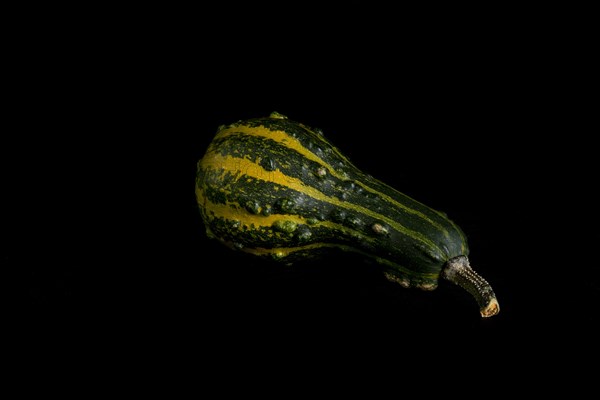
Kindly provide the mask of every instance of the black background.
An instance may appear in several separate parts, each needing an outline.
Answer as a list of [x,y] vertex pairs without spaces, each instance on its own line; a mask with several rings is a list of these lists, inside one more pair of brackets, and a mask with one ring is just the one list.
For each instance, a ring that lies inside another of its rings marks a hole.
[[[11,104],[19,123],[14,127],[22,152],[7,168],[18,173],[16,199],[25,210],[8,216],[16,217],[5,258],[10,271],[24,272],[12,304],[31,342],[54,348],[53,343],[82,343],[82,349],[145,361],[190,359],[221,371],[231,363],[253,369],[254,360],[262,359],[275,369],[289,367],[290,360],[308,360],[312,365],[378,355],[393,362],[414,353],[408,365],[421,366],[420,359],[457,361],[473,356],[480,380],[499,358],[514,362],[524,377],[533,360],[552,371],[555,357],[594,355],[599,293],[595,190],[596,147],[592,146],[589,30],[583,13],[558,10],[412,10],[356,1],[328,9],[292,3],[286,8],[224,5],[208,10],[142,9],[82,10],[72,19],[56,9],[27,14],[13,35],[28,44],[15,46],[14,75],[18,88]],[[469,236],[472,266],[493,285],[501,306],[500,315],[482,320],[470,295],[444,281],[433,293],[403,288],[386,281],[372,265],[344,253],[292,267],[267,264],[233,252],[206,238],[194,198],[195,167],[219,125],[269,114],[272,110],[319,129],[361,169],[422,202],[447,213]]]

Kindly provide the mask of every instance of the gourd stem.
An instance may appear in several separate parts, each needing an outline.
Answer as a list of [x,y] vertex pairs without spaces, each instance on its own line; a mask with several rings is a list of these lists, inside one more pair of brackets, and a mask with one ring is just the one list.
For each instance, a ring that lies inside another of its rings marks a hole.
[[442,272],[441,276],[451,282],[460,286],[472,295],[477,302],[480,308],[481,317],[490,317],[499,313],[499,305],[494,292],[489,283],[472,269],[466,256],[460,256],[452,259],[447,262]]

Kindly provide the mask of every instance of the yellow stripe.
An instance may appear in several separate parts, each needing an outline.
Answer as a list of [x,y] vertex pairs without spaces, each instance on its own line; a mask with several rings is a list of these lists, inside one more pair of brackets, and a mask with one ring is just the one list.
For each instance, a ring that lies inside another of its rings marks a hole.
[[332,230],[337,230],[348,234],[351,236],[360,237],[362,241],[371,242],[375,241],[373,238],[365,237],[363,233],[343,225],[330,221],[318,221],[314,223],[309,223],[305,217],[299,215],[287,214],[283,216],[280,214],[273,214],[266,216],[258,214],[252,214],[247,211],[237,203],[217,204],[212,202],[205,197],[203,192],[198,188],[196,188],[196,195],[199,203],[202,203],[204,209],[210,211],[211,215],[207,215],[209,218],[218,216],[233,221],[239,221],[241,232],[245,228],[259,229],[260,228],[271,228],[274,223],[283,220],[306,225],[313,227],[323,227]]
[[316,162],[328,169],[331,174],[341,179],[343,179],[340,175],[336,173],[333,167],[326,163],[319,157],[303,146],[299,140],[290,136],[287,132],[279,130],[271,130],[263,126],[251,127],[240,125],[233,125],[235,126],[220,130],[215,137],[216,139],[241,133],[251,136],[263,137],[268,138],[278,143],[282,144],[286,147],[296,151],[308,160]]
[[[449,232],[441,225],[427,217],[426,215],[403,204],[397,201],[391,197],[366,185],[363,182],[359,181],[357,183],[365,190],[374,194],[391,204],[402,209],[411,214],[418,216],[432,225],[441,231],[446,238],[449,238]],[[379,181],[379,183],[390,188],[392,190],[396,190],[387,185]],[[421,204],[412,198],[410,199],[420,204]]]
[[408,275],[418,275],[425,279],[430,279],[435,280],[439,277],[439,273],[427,273],[414,271],[401,266],[391,261],[359,250],[353,247],[341,244],[329,243],[315,243],[307,245],[294,247],[260,248],[242,248],[241,250],[248,253],[261,256],[272,256],[278,259],[283,259],[291,254],[295,252],[323,248],[337,248],[345,251],[359,253],[364,256],[370,258],[375,259],[378,263],[392,267],[397,271],[403,272]]
[[[303,146],[299,140],[290,136],[287,132],[279,130],[271,130],[263,126],[251,127],[243,125],[235,125],[217,132],[216,138],[221,138],[242,133],[250,136],[265,137],[296,151],[304,157],[319,164],[327,169],[331,175],[341,180],[345,180],[348,178],[341,175],[330,165],[326,163],[319,157]],[[423,219],[441,231],[445,237],[449,238],[449,233],[444,227],[432,220],[422,213],[407,206],[359,181],[357,183],[365,190],[376,195],[391,204]],[[317,137],[325,144],[332,147],[325,138],[315,132],[311,131]],[[337,155],[349,164],[353,164],[335,148],[334,149]],[[381,182],[378,182],[392,190],[396,190]]]
[[414,239],[421,241],[432,249],[437,251],[439,256],[443,253],[433,242],[420,233],[410,230],[393,220],[385,216],[359,205],[342,201],[324,194],[313,187],[305,185],[301,180],[284,174],[279,170],[271,171],[267,171],[257,164],[247,159],[243,159],[230,156],[223,156],[217,153],[208,152],[202,161],[202,168],[206,168],[223,169],[223,173],[227,171],[238,173],[255,178],[269,181],[288,188],[298,191],[315,199],[329,203],[341,208],[349,209],[382,221],[399,231]]

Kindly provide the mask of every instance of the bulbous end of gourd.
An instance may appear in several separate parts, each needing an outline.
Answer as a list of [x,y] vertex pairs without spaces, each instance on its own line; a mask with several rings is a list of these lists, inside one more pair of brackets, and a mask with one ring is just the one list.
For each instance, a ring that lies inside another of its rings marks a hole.
[[441,277],[463,288],[473,296],[477,302],[480,308],[481,317],[490,317],[499,313],[500,309],[495,293],[489,283],[472,269],[466,256],[458,256],[448,261],[441,272]]

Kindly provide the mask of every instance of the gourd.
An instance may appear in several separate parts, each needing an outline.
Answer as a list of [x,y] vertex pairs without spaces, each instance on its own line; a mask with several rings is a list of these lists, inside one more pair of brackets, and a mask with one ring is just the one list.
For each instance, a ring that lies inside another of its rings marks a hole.
[[442,212],[432,209],[360,170],[318,130],[274,112],[267,117],[244,120],[220,127],[197,165],[195,192],[200,212],[208,237],[216,239],[233,249],[291,264],[297,261],[321,255],[334,249],[354,252],[381,265],[385,278],[402,286],[430,290],[436,289],[441,278],[463,287],[476,300],[482,317],[491,317],[499,312],[499,304],[491,285],[471,268],[468,257],[469,249],[466,237],[462,230]]

